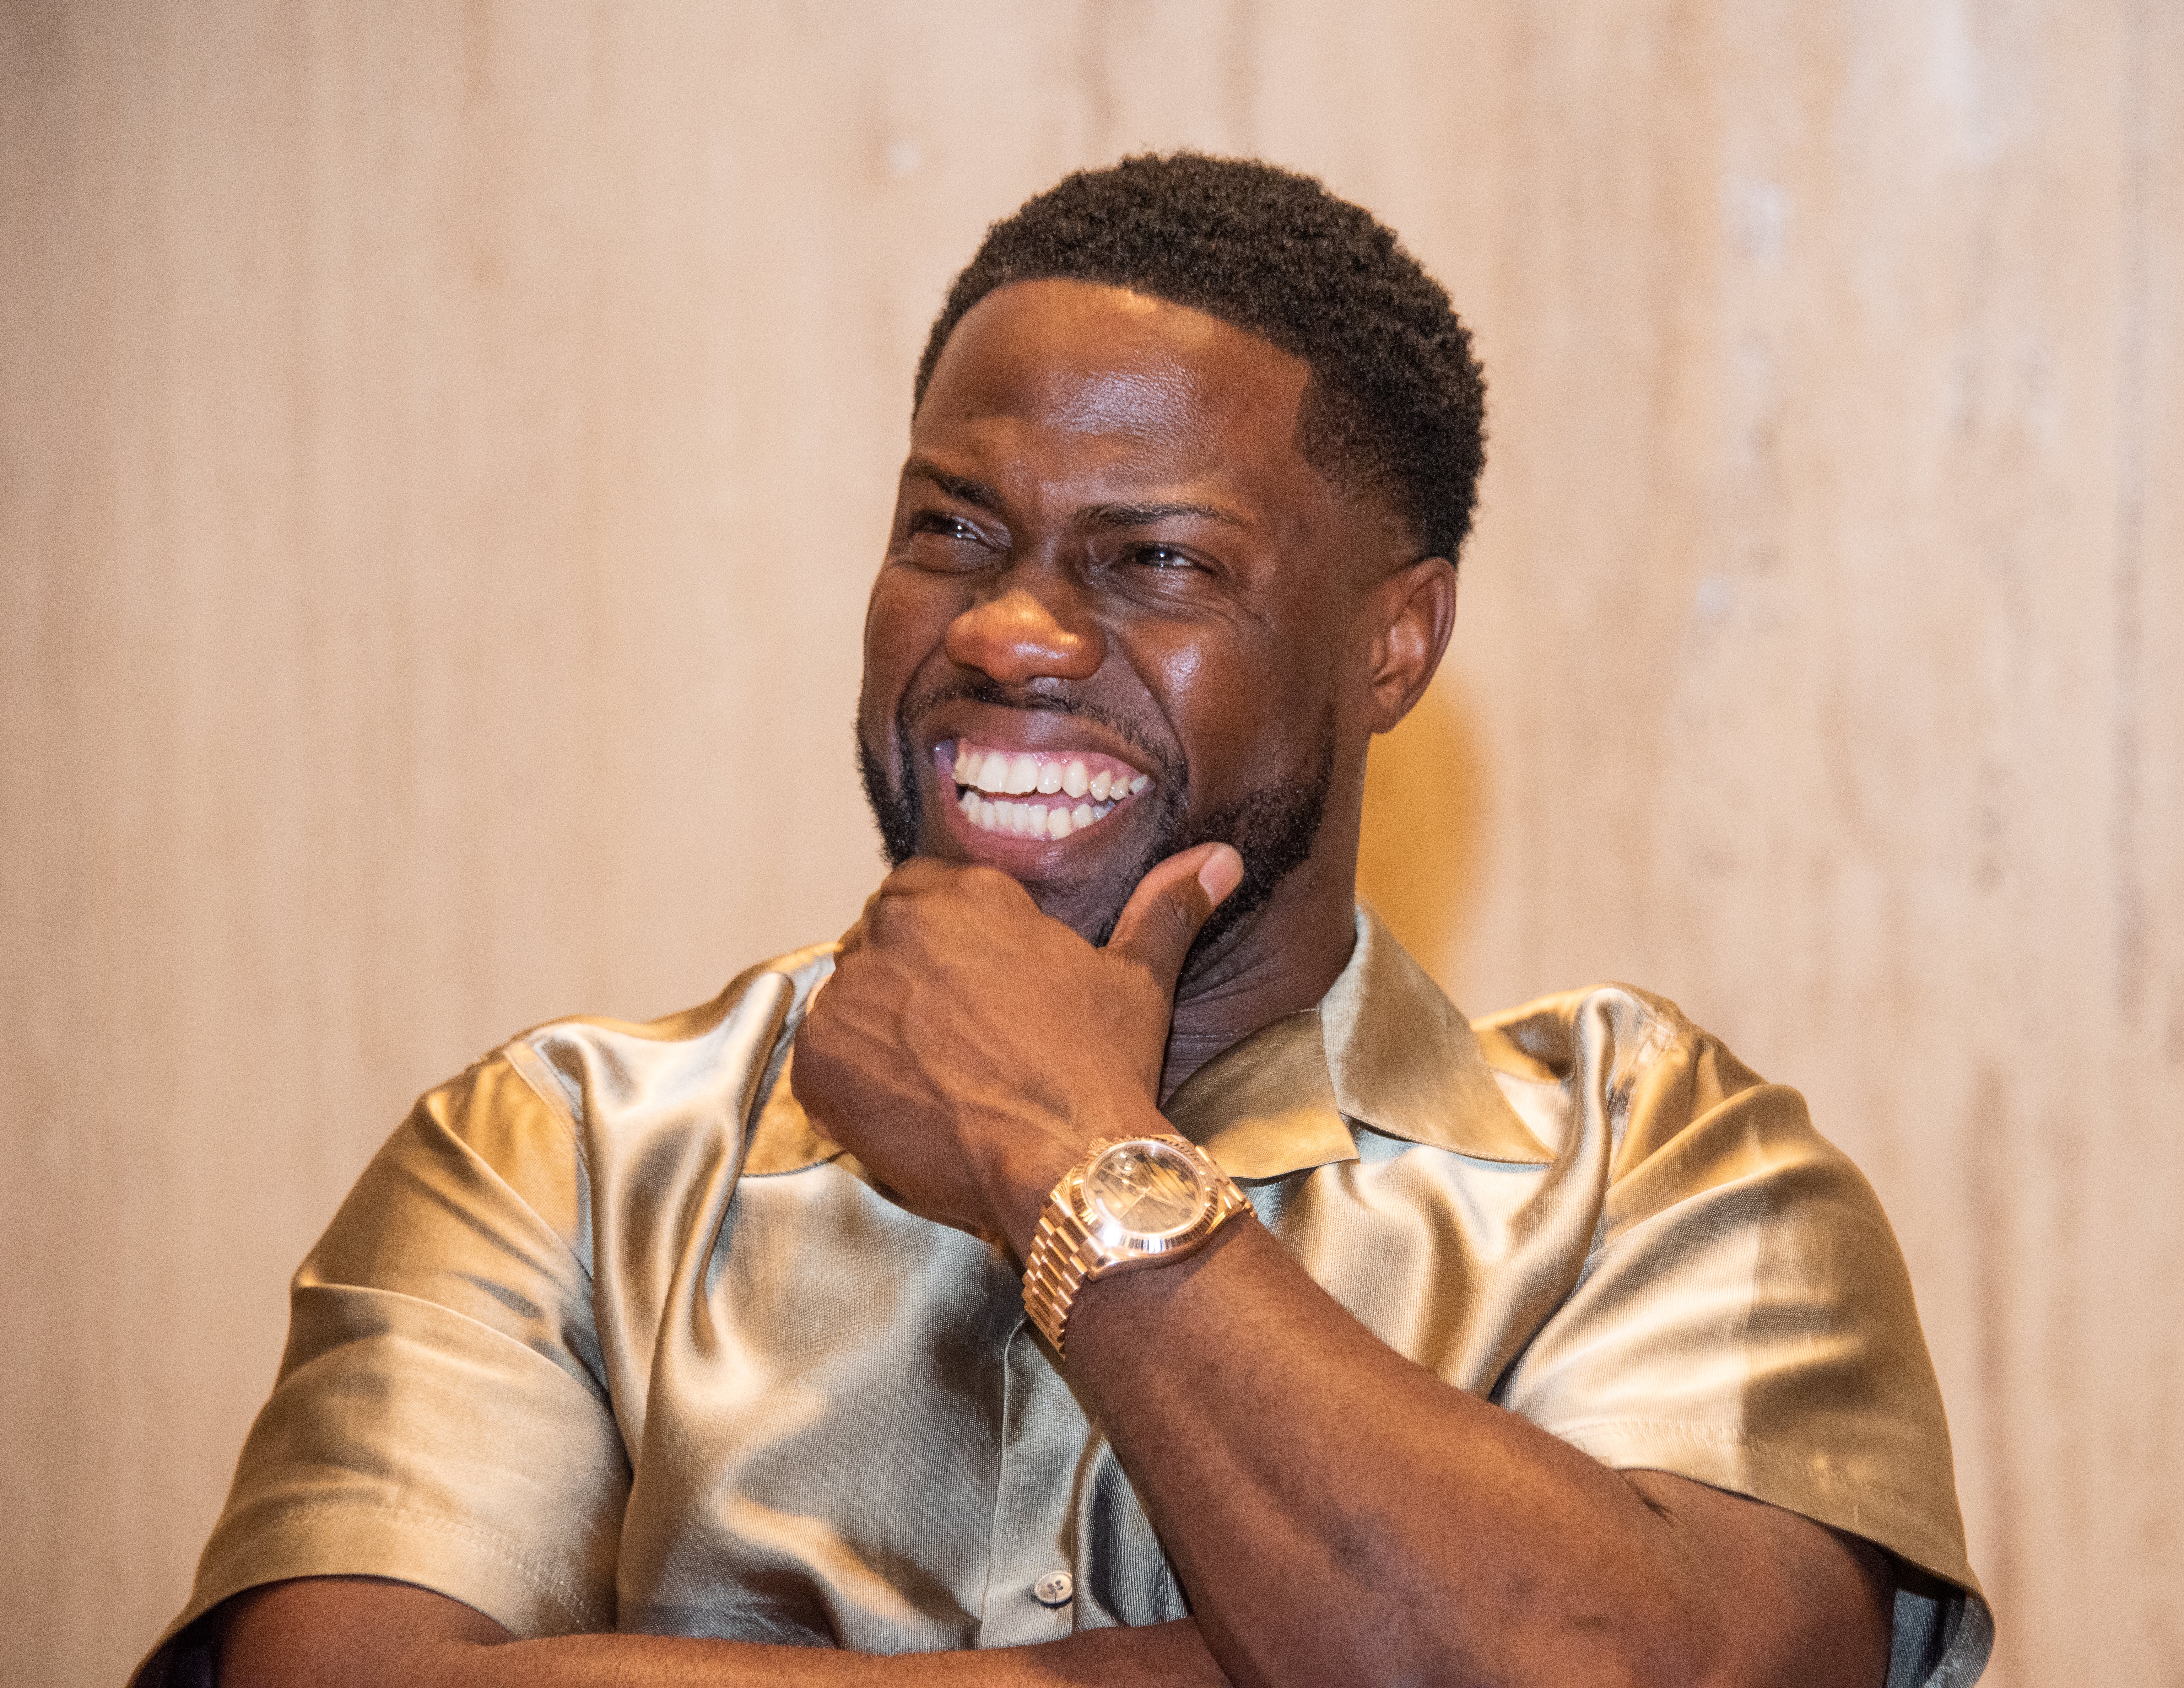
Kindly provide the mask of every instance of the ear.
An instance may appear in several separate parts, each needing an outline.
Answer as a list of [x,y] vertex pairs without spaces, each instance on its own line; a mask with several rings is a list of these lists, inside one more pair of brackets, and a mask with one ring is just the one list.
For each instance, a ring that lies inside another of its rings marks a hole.
[[1369,625],[1375,628],[1368,658],[1368,726],[1374,733],[1386,733],[1399,722],[1422,696],[1439,666],[1451,632],[1456,604],[1457,571],[1449,559],[1433,556],[1409,565],[1379,582],[1373,590]]

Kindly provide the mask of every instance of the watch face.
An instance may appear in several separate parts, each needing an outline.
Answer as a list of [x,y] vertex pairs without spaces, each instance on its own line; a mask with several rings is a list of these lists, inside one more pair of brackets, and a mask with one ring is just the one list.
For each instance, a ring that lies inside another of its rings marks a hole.
[[1195,1161],[1179,1150],[1157,1142],[1134,1141],[1117,1145],[1101,1154],[1084,1176],[1083,1193],[1096,1222],[1137,1234],[1159,1234],[1182,1229],[1200,1218],[1206,1205],[1206,1181]]

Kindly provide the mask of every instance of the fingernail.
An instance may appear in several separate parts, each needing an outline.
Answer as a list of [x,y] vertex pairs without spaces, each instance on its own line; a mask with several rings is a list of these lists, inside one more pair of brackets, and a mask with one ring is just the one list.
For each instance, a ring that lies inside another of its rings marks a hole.
[[1216,907],[1234,890],[1243,877],[1244,865],[1240,855],[1231,846],[1222,843],[1212,849],[1197,874],[1198,881]]

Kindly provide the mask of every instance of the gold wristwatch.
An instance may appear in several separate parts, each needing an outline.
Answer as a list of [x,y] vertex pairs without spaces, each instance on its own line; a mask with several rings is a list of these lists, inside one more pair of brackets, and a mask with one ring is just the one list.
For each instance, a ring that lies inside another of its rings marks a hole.
[[1196,1251],[1226,1221],[1251,1206],[1245,1195],[1202,1149],[1177,1134],[1118,1137],[1100,1141],[1055,1185],[1039,1219],[1023,1275],[1023,1297],[1027,1312],[1060,1354],[1072,1306],[1084,1283],[1121,1273],[1171,1263]]

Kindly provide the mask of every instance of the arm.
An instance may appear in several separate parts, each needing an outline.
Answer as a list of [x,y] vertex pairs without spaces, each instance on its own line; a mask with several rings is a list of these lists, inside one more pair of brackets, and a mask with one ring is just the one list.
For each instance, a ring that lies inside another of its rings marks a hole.
[[311,1578],[270,1585],[241,1596],[214,1619],[222,1626],[217,1680],[226,1688],[380,1688],[396,1682],[415,1688],[566,1688],[607,1684],[621,1688],[1225,1688],[1225,1680],[1189,1621],[1139,1630],[1095,1630],[1037,1647],[885,1657],[805,1648],[642,1635],[582,1635],[523,1641],[472,1607],[410,1585],[360,1578]]
[[[1418,1681],[1879,1684],[1890,1636],[1891,1580],[1880,1552],[1791,1513],[1658,1473],[1614,1473],[1524,1420],[1450,1386],[1386,1347],[1323,1292],[1256,1222],[1238,1220],[1190,1262],[1089,1285],[1069,1327],[1071,1379],[1106,1429],[1178,1570],[1212,1654],[1237,1682]],[[1195,929],[1225,886],[1202,849],[1153,871],[1102,953],[1039,915],[1021,888],[994,873],[916,862],[894,875],[846,941],[838,972],[800,1033],[794,1080],[805,1108],[914,1206],[1006,1234],[1022,1256],[1047,1189],[1096,1138],[1166,1128],[1153,1100],[1173,983]]]
[[1175,1563],[1214,1654],[1239,1682],[1405,1681],[1879,1685],[1886,1669],[1892,1581],[1880,1552],[1787,1512],[1659,1472],[1615,1473],[1520,1418],[1446,1384],[1380,1343],[1314,1284],[1264,1229],[1234,1225],[1200,1256],[1167,1272],[1115,1278],[1086,1288],[1072,1320],[1068,1353]]

